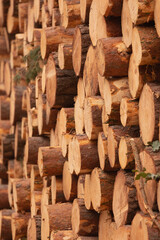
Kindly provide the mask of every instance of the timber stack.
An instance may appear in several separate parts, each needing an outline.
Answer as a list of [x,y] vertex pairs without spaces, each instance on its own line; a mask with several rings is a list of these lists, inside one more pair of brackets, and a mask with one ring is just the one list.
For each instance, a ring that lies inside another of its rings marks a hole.
[[[153,179],[146,182],[141,178],[136,180],[135,176],[145,168],[147,173],[158,174],[160,170],[160,153],[159,149],[160,131],[160,23],[159,17],[160,5],[160,0],[0,0],[0,162],[0,240],[16,240],[20,239],[37,240],[49,240],[133,240],[160,239],[160,184]],[[153,147],[148,145],[156,140]]]

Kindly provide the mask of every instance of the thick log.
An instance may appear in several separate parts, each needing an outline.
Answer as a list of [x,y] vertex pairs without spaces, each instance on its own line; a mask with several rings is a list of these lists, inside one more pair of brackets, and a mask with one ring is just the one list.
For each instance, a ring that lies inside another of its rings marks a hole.
[[31,218],[32,218],[37,215],[40,215],[41,213],[41,205],[42,191],[35,191],[31,192],[31,205],[30,209],[31,213]]
[[84,202],[86,209],[91,210],[93,209],[91,197],[91,175],[89,174],[85,174],[85,179],[84,194]]
[[11,124],[9,120],[0,120],[0,136],[6,135],[10,133]]
[[10,207],[8,200],[8,185],[6,184],[1,184],[0,187],[0,197],[1,195],[0,200],[0,209],[9,209]]
[[4,83],[7,97],[8,96],[10,96],[11,89],[12,85],[11,80],[11,70],[10,63],[8,61],[5,63],[4,70]]
[[[158,228],[154,223],[153,225],[153,220],[147,215],[142,214],[144,213],[138,212],[134,218],[132,222],[131,229],[130,239],[133,240],[144,240],[148,238],[149,239],[156,239],[158,240],[160,237],[160,232]],[[160,219],[159,214],[156,219],[158,220],[158,223],[160,223]]]
[[41,240],[41,216],[39,215],[38,215],[34,216],[35,217],[29,219],[28,223],[27,234],[27,239],[34,240]]
[[8,176],[7,173],[7,169],[3,163],[0,163],[0,179],[2,179],[7,180]]
[[108,130],[108,156],[110,164],[111,167],[116,169],[120,168],[118,152],[119,144],[122,137],[126,137],[128,136],[135,137],[139,137],[139,129],[136,127],[125,127],[125,128],[121,126],[116,126],[116,125],[114,126],[110,126]]
[[59,44],[58,49],[58,60],[59,66],[61,70],[66,69],[73,69],[72,60],[72,44],[65,44],[61,43],[63,44]]
[[3,136],[1,142],[1,153],[4,166],[5,165],[7,165],[7,162],[12,159],[14,158],[14,144],[15,140],[14,138],[14,134],[8,134],[7,136]]
[[39,169],[37,165],[32,165],[31,170],[31,192],[36,191],[42,191],[43,187],[43,180],[39,173]]
[[61,20],[61,15],[59,9],[60,8],[53,8],[52,11],[52,27],[60,26]]
[[77,238],[73,232],[72,230],[63,230],[59,231],[52,231],[50,237],[51,240],[57,239],[58,240],[65,240],[67,238],[69,240],[73,240],[77,239]]
[[113,195],[113,209],[114,219],[116,223],[117,228],[118,228],[124,225],[131,224],[131,222],[136,213],[137,210],[139,209],[138,204],[136,193],[136,189],[134,183],[134,174],[132,173],[128,173],[122,170],[120,170],[117,174],[116,178],[115,179]]
[[89,14],[92,1],[93,0],[80,0],[80,10],[81,18],[83,23],[89,23]]
[[[62,174],[63,169],[63,165],[64,163],[67,159],[62,156],[61,147],[57,146],[58,147],[41,147],[39,148],[38,157],[38,164],[41,177],[47,176],[60,175]],[[54,165],[54,169],[53,167]]]
[[23,159],[24,154],[24,150],[25,142],[22,138],[21,140],[21,123],[17,123],[15,129],[15,134],[14,149],[14,155],[15,159],[19,160],[22,159]]
[[[105,137],[109,136],[108,135],[109,121],[108,122],[109,118],[108,115],[106,111],[105,105],[103,105],[102,110],[102,126]],[[117,120],[116,121],[117,123]]]
[[3,210],[1,210],[0,213],[0,239],[5,240],[11,240],[12,238],[11,222],[11,217],[13,212],[14,212],[13,210],[5,209]]
[[6,20],[9,4],[10,0],[5,1],[1,0],[0,3],[0,27],[7,25],[6,24]]
[[96,51],[93,47],[91,44],[87,52],[86,59],[83,72],[83,76],[84,86],[86,97],[92,96],[99,95],[98,82],[98,73],[96,57]]
[[81,198],[84,199],[85,185],[85,174],[83,174],[78,177],[77,188],[77,198]]
[[61,143],[62,153],[63,157],[66,157],[68,154],[68,146],[70,141],[73,137],[75,135],[71,134],[65,133],[67,134],[62,134],[62,138]]
[[48,57],[50,52],[57,51],[58,49],[58,44],[63,43],[72,44],[73,40],[74,29],[71,28],[67,29],[66,29],[63,27],[55,26],[57,27],[49,27],[42,30],[41,35],[41,55],[43,59]]
[[27,213],[24,214],[23,212],[23,214],[19,213],[13,213],[12,216],[11,224],[12,230],[12,239],[14,240],[18,240],[20,238],[27,237],[27,230],[28,222],[30,218],[30,213],[25,212]]
[[115,179],[115,173],[113,172],[107,173],[98,168],[94,168],[94,169],[91,174],[91,196],[93,209],[98,212],[102,211],[103,210],[111,210],[112,208],[113,190],[113,186]]
[[66,201],[63,190],[63,181],[61,177],[59,176],[52,176],[51,179],[51,190],[52,204],[55,204],[59,202],[66,202]]
[[19,3],[18,6],[18,17],[19,27],[19,31],[23,33],[24,31],[24,24],[26,17],[27,19],[28,7],[28,2],[24,2],[26,3]]
[[99,10],[101,14],[107,16],[105,17],[110,16],[121,16],[122,4],[123,1],[121,0],[116,1],[118,0],[104,0],[106,1],[100,2],[99,9]]
[[29,137],[26,142],[25,149],[25,161],[29,164],[37,164],[38,157],[38,153],[39,147],[42,147],[49,146],[49,138],[47,137]]
[[68,161],[65,161],[63,168],[63,172],[62,177],[63,175],[63,190],[65,198],[68,201],[73,201],[77,196],[77,185],[78,177],[70,173],[69,169],[69,165]]
[[112,218],[113,218],[111,214],[108,210],[105,210],[100,213],[99,221],[99,225],[98,238],[100,240],[107,240],[114,239],[113,237],[112,239],[114,232],[115,234],[116,226],[116,225]]
[[21,138],[22,140],[26,140],[28,136],[29,132],[28,127],[28,119],[25,117],[23,117],[21,123]]
[[114,38],[107,38],[98,40],[96,49],[97,59],[97,63],[99,74],[106,77],[113,76],[119,76],[117,77],[123,76],[127,76],[128,74],[128,70],[130,53],[130,49],[127,49],[125,45],[122,41],[122,39],[121,37],[118,37]]
[[77,90],[77,79],[74,74],[72,70],[67,70],[63,71],[56,67],[55,62],[53,55],[54,54],[50,54],[50,55],[47,62],[46,69],[46,96],[50,107],[72,107],[73,105],[73,99],[76,94]]
[[[158,126],[159,120],[159,112],[160,100],[159,96],[160,90],[159,85],[155,83],[148,83],[144,85],[140,98],[139,103],[139,124],[141,136],[144,144],[147,145],[148,143],[158,139],[159,130]],[[147,132],[146,130],[147,128]]]
[[83,236],[97,236],[98,232],[98,223],[99,217],[97,213],[93,211],[85,209],[84,200],[82,199],[75,199],[73,203],[72,212],[72,229],[74,233]]
[[7,27],[8,33],[12,34],[17,33],[18,33],[19,29],[19,27],[18,16],[13,16],[12,13],[11,7],[9,7],[7,15]]
[[132,33],[132,51],[135,57],[135,61],[137,65],[143,65],[158,64],[160,61],[159,55],[160,53],[160,48],[158,48],[156,47],[160,45],[160,39],[159,39],[155,28],[153,27],[155,26],[144,26],[146,27],[140,26],[135,26]]
[[117,229],[116,230],[113,234],[113,239],[117,240],[122,239],[126,240],[130,240],[131,230],[131,226],[129,225],[125,225]]
[[[131,169],[131,170],[135,168],[135,161],[133,151],[130,142],[131,138],[129,137],[124,137],[122,136],[119,143],[119,148],[118,152],[119,158],[120,167],[123,169]],[[138,152],[140,153],[144,148],[143,142],[142,142],[141,138],[134,138],[134,141],[137,147]]]
[[160,32],[159,19],[159,12],[160,4],[158,0],[157,0],[155,1],[154,2],[155,5],[154,10],[154,17],[155,25],[158,36],[160,36]]
[[5,99],[0,99],[0,119],[3,120],[10,120],[10,98],[3,98]]
[[74,33],[73,43],[72,60],[73,68],[76,75],[78,76],[82,75],[85,61],[86,55],[89,47],[91,43],[89,33],[89,29],[87,26],[81,25],[82,26],[77,26]]
[[18,179],[20,180],[15,180],[13,183],[13,191],[14,207],[16,212],[30,211],[31,196],[30,189],[30,179]]
[[80,106],[80,102],[79,97],[77,97],[75,103],[74,108],[74,112],[75,126],[76,134],[83,134],[84,132],[84,111],[83,107]]
[[15,122],[21,121],[22,117],[26,117],[26,113],[23,109],[22,111],[22,101],[23,91],[27,88],[23,86],[16,86],[18,87],[14,87],[12,90],[10,104],[10,120],[12,125],[14,125],[17,123]]
[[77,86],[77,93],[79,101],[79,104],[82,109],[84,107],[85,93],[84,85],[83,78],[79,78]]
[[[94,167],[98,167],[99,165],[99,161],[97,147],[97,143],[94,141],[89,141],[88,137],[84,134],[85,135],[76,135],[72,140],[72,148],[69,143],[69,152],[73,151],[73,158],[72,156],[70,160],[70,155],[68,156],[69,166],[71,172],[72,174],[72,168],[78,176],[79,173],[80,174],[86,173],[90,173]],[[87,158],[87,162],[86,160]]]
[[48,7],[47,5],[43,3],[42,7],[41,8],[41,12],[42,24],[42,28],[51,27],[52,25],[52,15],[49,14]]
[[14,178],[23,178],[23,164],[22,159],[19,160],[21,161],[19,161],[15,159],[14,160]]
[[136,101],[132,99],[126,98],[122,98],[120,105],[120,116],[121,122],[124,127],[127,126],[138,126],[139,122],[138,109],[139,111],[138,101]]
[[50,15],[52,14],[53,9],[57,8],[58,6],[58,0],[48,0],[48,3],[47,4]]
[[132,21],[135,25],[140,25],[148,22],[153,20],[154,18],[154,11],[155,1],[151,0],[143,1],[145,0],[139,0],[133,1],[135,0],[129,0],[128,3],[130,13]]
[[33,40],[34,26],[34,7],[33,7],[31,2],[29,2],[28,7],[28,14],[27,29],[27,39],[30,44]]
[[38,112],[37,108],[33,108],[31,109],[28,111],[27,111],[28,127],[28,133],[29,137],[33,137],[32,136],[34,137],[39,135],[38,132]]
[[103,131],[102,130],[102,117],[101,119],[102,113],[102,107],[104,103],[103,99],[99,96],[95,96],[97,97],[90,97],[85,99],[84,108],[84,122],[86,135],[88,136],[89,140],[96,140],[98,137],[99,132]]

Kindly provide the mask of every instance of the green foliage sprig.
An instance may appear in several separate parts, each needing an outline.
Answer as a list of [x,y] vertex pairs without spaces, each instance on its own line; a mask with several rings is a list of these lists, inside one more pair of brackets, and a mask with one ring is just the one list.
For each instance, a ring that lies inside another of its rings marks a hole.
[[160,182],[160,173],[156,174],[154,174],[146,172],[146,171],[145,167],[142,171],[134,170],[131,171],[138,173],[135,178],[135,180],[139,180],[141,177],[145,179],[145,183],[146,182],[150,180],[154,180],[158,182],[159,180]]
[[157,139],[156,141],[150,142],[148,142],[148,146],[151,146],[154,153],[155,152],[160,150],[160,143]]

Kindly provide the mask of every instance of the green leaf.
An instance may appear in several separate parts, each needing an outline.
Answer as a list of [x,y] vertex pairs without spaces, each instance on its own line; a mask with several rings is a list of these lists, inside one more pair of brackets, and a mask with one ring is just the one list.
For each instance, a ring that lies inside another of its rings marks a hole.
[[152,148],[154,152],[159,150],[160,148],[160,142],[157,140],[152,143]]

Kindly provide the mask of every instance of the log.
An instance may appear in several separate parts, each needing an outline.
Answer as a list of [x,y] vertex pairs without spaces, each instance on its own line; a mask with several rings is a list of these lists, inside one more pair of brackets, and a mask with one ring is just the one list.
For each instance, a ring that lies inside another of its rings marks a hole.
[[68,146],[70,141],[73,137],[75,135],[71,134],[69,134],[65,133],[67,134],[62,134],[62,138],[61,143],[62,153],[63,157],[67,157],[68,153]]
[[15,180],[13,183],[13,191],[14,207],[16,212],[30,211],[31,196],[30,189],[30,179],[18,179],[20,180]]
[[51,190],[52,204],[55,204],[59,202],[66,202],[66,201],[63,190],[63,181],[61,176],[52,176],[51,179]]
[[111,214],[108,210],[105,210],[100,213],[99,222],[99,226],[98,224],[99,229],[98,234],[98,239],[100,240],[104,240],[115,239],[113,238],[112,238],[114,234],[116,229],[116,225],[112,218],[113,218]]
[[0,2],[0,27],[4,26],[5,24],[6,26],[6,21],[7,13],[9,5],[9,0],[5,1],[5,2],[2,0]]
[[[158,139],[158,134],[159,134],[158,130],[159,114],[159,85],[155,83],[146,83],[143,88],[140,98],[139,103],[139,125],[142,139],[144,144],[147,145],[149,141],[150,142],[154,141],[154,140]],[[145,130],[148,129],[147,131]]]
[[116,223],[117,228],[122,227],[120,226],[131,224],[131,222],[135,215],[138,209],[139,209],[138,204],[136,193],[136,189],[134,183],[134,174],[132,173],[128,173],[122,170],[119,170],[115,179],[113,195],[113,202],[112,206],[113,209],[114,219]]
[[156,30],[153,26],[145,26],[145,28],[142,26],[135,26],[132,33],[132,51],[135,57],[135,61],[137,65],[143,65],[158,64],[160,61],[159,55],[160,51],[160,48],[158,48],[156,47],[160,44],[160,40],[158,37]]
[[15,143],[14,148],[14,155],[15,159],[20,160],[18,159],[23,159],[24,154],[24,150],[25,142],[22,138],[21,140],[21,123],[17,123],[15,129],[15,140],[14,145]]
[[154,12],[155,2],[152,0],[143,1],[137,0],[138,1],[129,0],[128,3],[130,13],[132,21],[135,25],[140,25],[148,22],[153,20],[154,18]]
[[0,120],[0,136],[9,134],[11,126],[11,124],[9,120]]
[[58,49],[58,57],[59,67],[61,70],[66,69],[73,69],[72,60],[72,44],[65,44],[61,43],[63,44],[59,44]]
[[120,77],[127,76],[128,72],[129,61],[130,53],[130,49],[127,49],[127,48],[123,42],[121,37],[117,37],[113,38],[106,38],[98,40],[96,49],[97,59],[98,73],[99,71],[100,75],[107,77],[111,76]]
[[135,137],[139,137],[139,129],[136,128],[138,127],[127,127],[125,128],[121,126],[116,126],[116,125],[114,126],[110,126],[108,130],[108,156],[110,164],[110,166],[115,168],[116,169],[120,168],[118,153],[119,144],[122,137],[126,137],[128,136]]
[[12,13],[11,7],[9,7],[7,15],[7,27],[8,33],[12,34],[17,33],[18,33],[19,29],[18,17],[17,16],[13,16]]
[[123,38],[122,36],[123,41],[127,48],[131,46],[132,42],[132,37],[133,25],[130,12],[129,6],[128,2],[130,1],[127,0],[123,0],[123,4],[121,18],[122,34]]
[[29,133],[27,132],[29,131],[28,128],[28,119],[25,117],[23,117],[21,123],[21,138],[22,140],[26,140],[28,136]]
[[3,239],[7,240],[11,240],[12,238],[11,222],[11,216],[13,212],[13,210],[7,209],[3,209],[5,210],[1,210],[0,213],[0,238],[3,240]]
[[[70,169],[73,169],[77,175],[79,174],[90,173],[94,167],[100,166],[99,165],[99,160],[98,156],[97,145],[95,141],[89,141],[88,137],[84,134],[85,135],[77,135],[72,139],[73,143],[72,141],[73,146],[71,147],[69,143],[69,152],[72,151],[73,151],[73,158],[70,159],[70,155],[69,157],[68,155],[69,167],[72,174],[72,170]],[[87,158],[87,162],[86,160]]]
[[37,165],[33,165],[32,163],[31,172],[31,192],[36,191],[42,191],[43,187],[43,180],[39,173],[39,169]]
[[9,96],[10,96],[12,82],[11,84],[11,70],[10,63],[7,61],[4,66],[4,84],[6,92],[6,95]]
[[[62,156],[61,148],[58,146],[56,147],[40,147],[38,153],[38,164],[41,178],[42,177],[46,176],[61,175],[63,170],[63,165],[66,160],[67,159]],[[54,165],[54,169],[53,167]]]
[[156,29],[158,36],[160,36],[160,32],[159,21],[159,14],[158,16],[159,10],[159,1],[156,0],[154,3],[155,4],[154,11],[154,20]]
[[27,237],[27,230],[28,222],[30,218],[30,213],[25,212],[27,213],[23,214],[19,213],[13,213],[12,216],[11,224],[12,230],[12,239],[14,240],[18,240],[20,238]]
[[89,23],[89,14],[92,1],[93,0],[80,0],[80,12],[81,18],[83,23]]
[[55,26],[57,27],[50,27],[43,29],[42,28],[41,37],[41,55],[43,59],[47,58],[52,51],[57,51],[58,49],[58,44],[63,43],[72,44],[73,40],[74,29],[71,28],[67,29],[66,29],[63,27]]
[[103,210],[111,210],[112,208],[113,190],[113,186],[115,179],[115,173],[113,172],[107,173],[103,171],[99,168],[94,168],[94,169],[91,174],[91,196],[93,209],[98,212],[99,212]]
[[50,15],[52,14],[53,9],[57,8],[58,6],[58,0],[48,0],[48,3],[47,4]]
[[109,118],[108,115],[106,111],[105,105],[103,105],[102,110],[102,126],[105,137],[109,136],[108,135],[109,121],[108,122]]
[[96,50],[92,47],[94,46],[90,45],[86,56],[86,59],[83,72],[83,76],[84,86],[86,97],[95,96],[95,95],[99,95],[98,82],[98,73],[96,57]]
[[84,199],[85,185],[85,174],[83,174],[78,177],[77,188],[77,198],[81,198]]
[[135,56],[132,54],[130,58],[128,74],[128,78],[129,88],[132,98],[139,98],[142,91],[144,85],[148,82],[153,82],[157,81],[158,82],[160,81],[159,74],[159,64],[149,65],[137,65],[135,60]]
[[78,177],[76,175],[72,175],[69,170],[69,165],[68,161],[65,161],[63,168],[63,175],[62,173],[63,179],[63,190],[66,201],[73,201],[77,196],[77,187]]
[[0,187],[0,197],[1,195],[0,200],[0,209],[9,209],[10,207],[8,200],[8,185],[6,184],[1,184]]
[[59,9],[60,8],[53,8],[52,11],[52,27],[60,26],[61,20],[61,15]]
[[31,205],[30,209],[31,213],[31,218],[32,218],[37,215],[40,215],[41,213],[41,205],[42,191],[35,191],[31,192]]
[[38,112],[37,108],[33,108],[31,109],[27,112],[28,126],[28,133],[29,137],[33,137],[32,136],[34,137],[39,135],[38,132]]
[[123,226],[119,228],[115,231],[113,235],[113,239],[117,240],[122,239],[126,240],[130,240],[131,228],[131,226],[130,225],[126,225],[124,226]]
[[124,127],[127,126],[137,126],[139,125],[139,121],[138,110],[139,110],[138,101],[136,101],[132,99],[126,98],[122,98],[120,106],[120,116],[121,122]]
[[75,126],[76,134],[83,134],[84,132],[84,109],[80,106],[80,102],[79,97],[77,97],[75,103],[74,108],[74,112]]
[[8,180],[6,179],[8,179],[7,170],[7,169],[3,163],[0,163],[0,179]]
[[75,199],[73,203],[72,212],[72,220],[71,218],[72,224],[72,229],[74,233],[83,236],[97,236],[98,232],[98,223],[99,217],[97,213],[93,211],[85,209],[84,200],[82,199]]
[[[153,220],[147,215],[142,214],[144,213],[138,212],[134,218],[132,222],[131,229],[130,239],[133,240],[140,240],[138,239],[145,240],[146,238],[151,239],[159,239],[160,235],[160,234],[159,230],[155,224],[153,224]],[[157,218],[158,222],[159,223],[160,223],[159,216],[159,214]]]
[[18,17],[19,27],[19,31],[23,33],[24,32],[24,28],[25,22],[24,24],[26,17],[27,19],[28,7],[28,2],[24,3],[19,3],[18,6]]
[[87,210],[91,210],[93,209],[91,197],[91,175],[89,174],[85,174],[85,179],[84,194],[84,203]]
[[84,85],[83,78],[79,78],[77,86],[77,93],[78,97],[79,105],[82,109],[84,107],[85,93]]
[[27,234],[27,239],[34,240],[41,240],[41,216],[39,215],[38,215],[34,216],[35,217],[29,219],[28,223]]
[[101,14],[107,16],[105,17],[110,16],[121,16],[122,4],[123,1],[121,0],[120,1],[114,0],[105,0],[105,1],[100,3],[99,8],[99,10]]
[[4,165],[7,165],[7,162],[12,159],[14,158],[14,143],[15,139],[14,138],[14,134],[9,134],[7,135],[2,137],[1,144],[1,152]]
[[3,120],[10,120],[10,98],[6,98],[6,96],[4,99],[0,99],[0,119]]
[[[131,170],[135,168],[135,161],[133,151],[130,142],[131,138],[129,137],[121,137],[119,144],[119,148],[118,152],[119,158],[120,167],[123,169],[131,169]],[[142,141],[141,138],[134,138],[134,141],[136,145],[137,149],[139,153],[144,149],[144,146]]]
[[42,24],[42,28],[51,27],[52,25],[52,15],[49,14],[48,6],[43,3],[42,7],[41,8],[41,12]]
[[66,237],[68,240],[73,240],[77,239],[75,236],[75,235],[72,230],[62,230],[60,231],[52,231],[50,237],[51,240],[57,239],[58,240],[65,240]]
[[22,116],[23,117],[26,117],[26,113],[23,109],[22,111],[22,99],[23,91],[24,91],[26,87],[22,86],[16,86],[18,87],[14,87],[12,90],[10,104],[10,121],[13,126],[14,124],[15,126],[16,122],[21,121]]
[[22,159],[19,161],[15,159],[14,160],[14,178],[23,178],[23,164]]
[[[147,173],[149,172],[155,174],[159,172],[159,153],[154,153],[151,147],[148,147],[141,151],[140,155],[140,162],[143,170],[145,168]],[[146,196],[147,202],[151,209],[156,210],[157,210],[156,198],[157,192],[157,183],[155,180],[151,180],[144,184],[144,189]],[[147,213],[141,191],[140,186],[139,180],[137,180],[136,179],[135,184],[137,191],[137,195],[139,206],[142,212]],[[143,179],[143,182],[145,182],[145,179]]]
[[157,186],[158,184],[157,189],[157,202],[159,212],[160,210],[160,182],[158,182]]
[[31,43],[33,40],[34,24],[34,8],[31,3],[32,2],[29,2],[28,7],[28,14],[27,29],[27,38],[29,43]]
[[49,146],[49,138],[47,137],[29,137],[26,142],[25,149],[25,159],[28,164],[37,164],[38,157],[38,153],[39,147],[42,147]]
[[72,107],[73,105],[73,99],[76,94],[77,90],[76,88],[77,86],[77,80],[73,73],[73,71],[69,70],[61,71],[60,69],[56,68],[55,62],[53,56],[53,54],[50,54],[50,55],[47,62],[46,69],[46,96],[50,107]]
[[84,122],[86,135],[88,136],[89,140],[96,140],[98,137],[99,132],[102,131],[102,117],[101,119],[102,113],[102,107],[104,103],[103,99],[99,96],[95,96],[97,97],[90,97],[85,99],[84,110]]
[[78,25],[75,29],[73,40],[73,45],[72,43],[73,48],[72,55],[72,62],[74,71],[77,77],[78,76],[82,76],[83,72],[84,65],[86,56],[88,49],[91,43],[89,33],[89,29],[87,26],[83,25],[79,26]]

